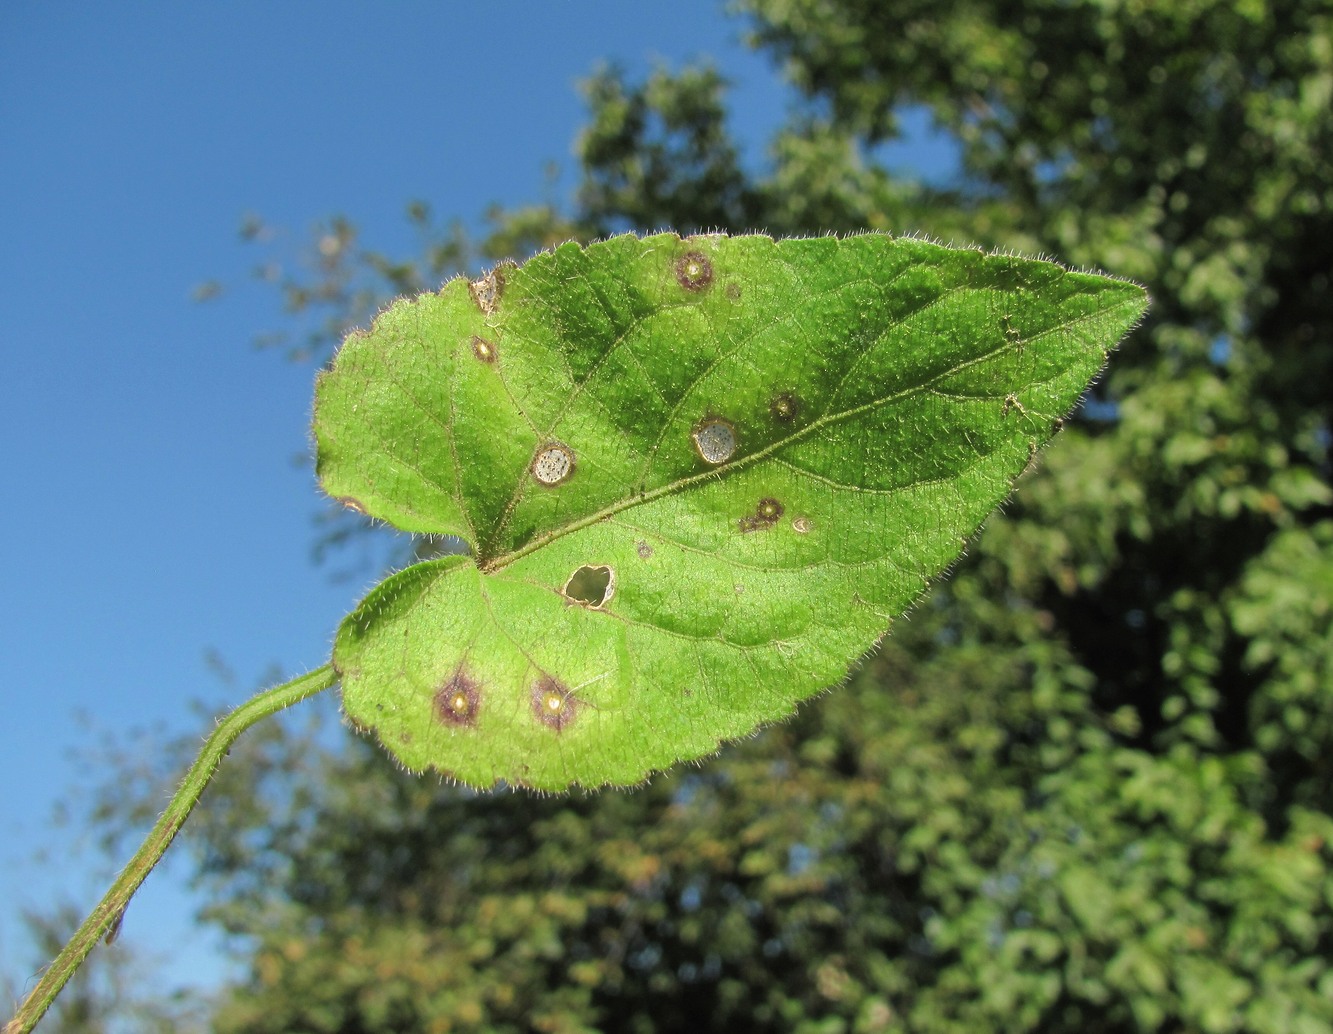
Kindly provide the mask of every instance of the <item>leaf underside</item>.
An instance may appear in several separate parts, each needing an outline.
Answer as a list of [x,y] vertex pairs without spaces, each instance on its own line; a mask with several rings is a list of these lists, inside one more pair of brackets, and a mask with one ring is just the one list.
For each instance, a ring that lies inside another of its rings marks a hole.
[[315,428],[323,487],[343,503],[408,531],[461,537],[473,551],[411,566],[376,587],[340,627],[333,652],[347,714],[414,771],[432,768],[471,786],[522,785],[545,790],[628,783],[790,714],[798,702],[835,683],[962,549],[1073,406],[1147,303],[1139,286],[1042,262],[880,235],[792,240],[667,234],[570,245],[388,307],[368,332],[351,335],[317,388]]

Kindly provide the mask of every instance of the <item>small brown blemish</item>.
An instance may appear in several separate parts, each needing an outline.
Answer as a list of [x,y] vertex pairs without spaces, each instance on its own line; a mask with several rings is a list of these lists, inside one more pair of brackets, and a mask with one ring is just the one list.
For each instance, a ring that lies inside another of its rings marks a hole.
[[1005,396],[1002,408],[1002,415],[1007,417],[1014,408],[1021,414],[1026,415],[1026,410],[1015,394],[1009,394]]
[[704,290],[712,283],[714,275],[713,268],[708,258],[698,251],[690,251],[676,260],[674,268],[676,278],[681,287],[688,291],[699,292]]
[[651,545],[645,541],[641,540],[636,543],[636,553],[640,558],[645,560],[649,558],[653,555],[654,551]]
[[549,676],[544,676],[533,685],[531,701],[534,715],[540,722],[559,733],[576,718],[577,704],[571,691],[558,681]]
[[1058,432],[1064,429],[1065,423],[1064,418],[1055,418],[1052,424],[1052,432]]
[[773,527],[780,519],[784,512],[784,506],[776,499],[767,497],[760,500],[754,514],[741,518],[739,522],[739,528],[744,533],[759,531]]
[[454,673],[434,694],[434,708],[436,716],[444,724],[459,727],[474,728],[480,704],[480,683],[468,676],[460,666]]
[[367,511],[362,503],[354,497],[347,496],[337,498],[337,502],[345,508],[361,515],[366,515]]
[[812,524],[809,518],[805,516],[797,516],[792,523],[792,529],[799,534],[806,534],[810,532]]
[[770,403],[769,409],[772,416],[776,421],[786,424],[794,421],[801,411],[801,400],[792,392],[783,392],[774,396]]
[[695,426],[692,432],[692,437],[696,451],[703,460],[712,465],[719,465],[730,459],[735,452],[737,442],[734,426],[728,421],[720,417],[708,417]]
[[734,302],[740,301],[741,296],[741,291],[740,286],[733,282],[726,283],[725,292],[728,299]]
[[474,334],[471,340],[473,352],[477,359],[484,363],[491,364],[495,363],[498,355],[496,345],[492,342]]
[[544,486],[553,487],[567,481],[574,473],[576,464],[573,451],[563,443],[549,442],[538,449],[529,468],[535,479]]
[[469,282],[469,292],[474,302],[485,315],[492,315],[497,311],[505,284],[505,269],[503,265],[495,268],[477,280]]

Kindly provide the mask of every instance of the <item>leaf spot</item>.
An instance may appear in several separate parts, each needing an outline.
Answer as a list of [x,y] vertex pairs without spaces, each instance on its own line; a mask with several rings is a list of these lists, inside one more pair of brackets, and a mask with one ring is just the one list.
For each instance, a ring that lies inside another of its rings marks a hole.
[[1019,413],[1026,415],[1026,410],[1015,394],[1009,394],[1005,396],[1002,409],[1002,415],[1007,417],[1012,409],[1017,409]]
[[556,441],[544,445],[538,450],[530,466],[531,473],[540,484],[551,487],[561,484],[572,476],[576,466],[573,451],[563,444]]
[[792,527],[794,531],[800,534],[806,534],[810,532],[812,525],[810,519],[806,516],[798,516],[792,522]]
[[339,497],[336,501],[345,508],[361,515],[367,515],[367,511],[362,503],[354,497],[348,496]]
[[740,301],[741,296],[741,291],[740,286],[733,282],[726,283],[725,292],[728,299],[734,302]]
[[460,666],[454,673],[434,694],[434,707],[436,715],[443,724],[459,727],[474,727],[480,703],[480,683],[466,675]]
[[497,311],[505,282],[504,274],[501,267],[497,267],[478,279],[469,283],[469,292],[474,302],[485,315],[492,315]]
[[802,407],[800,398],[791,392],[783,392],[776,395],[770,403],[770,412],[773,418],[783,424],[791,423],[800,413]]
[[675,263],[675,275],[678,282],[685,290],[692,292],[702,292],[712,283],[714,274],[712,264],[701,252],[691,251],[677,259]]
[[734,427],[729,421],[719,417],[710,417],[701,422],[691,433],[697,453],[706,462],[712,465],[719,465],[730,459],[735,452],[737,443]]
[[471,340],[473,352],[477,359],[486,364],[495,364],[497,357],[497,350],[495,344],[479,336],[474,335]]
[[570,577],[563,590],[563,594],[570,602],[596,609],[604,606],[614,595],[616,584],[614,569],[607,565],[585,566],[577,569]]
[[636,544],[636,553],[640,558],[645,560],[649,558],[653,555],[654,551],[651,545],[647,541],[639,540]]
[[745,533],[768,529],[774,526],[782,516],[784,512],[784,506],[776,499],[767,497],[760,500],[754,514],[741,518],[739,522],[740,530]]
[[541,722],[556,732],[560,732],[576,718],[577,702],[573,697],[572,691],[550,676],[543,676],[532,688],[532,706],[535,717]]

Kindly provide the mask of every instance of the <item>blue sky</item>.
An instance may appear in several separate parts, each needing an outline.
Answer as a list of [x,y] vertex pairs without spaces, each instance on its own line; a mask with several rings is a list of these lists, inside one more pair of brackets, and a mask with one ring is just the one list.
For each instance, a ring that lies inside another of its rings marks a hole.
[[[549,196],[543,167],[554,160],[572,183],[572,143],[585,114],[575,85],[602,61],[614,60],[634,75],[706,56],[732,78],[734,125],[755,164],[791,98],[767,59],[743,49],[740,25],[709,0],[653,4],[589,0],[497,4],[297,2],[84,4],[11,0],[0,8],[0,347],[7,496],[0,518],[6,590],[0,597],[0,669],[6,720],[0,728],[0,973],[23,983],[32,967],[18,914],[71,900],[84,912],[104,889],[109,865],[78,832],[51,825],[57,800],[86,800],[103,774],[88,765],[103,737],[155,725],[167,736],[206,731],[193,703],[217,713],[237,704],[274,666],[292,673],[324,663],[336,624],[367,585],[337,581],[310,560],[320,502],[309,468],[292,461],[306,449],[312,369],[251,345],[257,334],[285,326],[275,292],[248,279],[262,253],[240,241],[237,228],[249,211],[288,231],[278,248],[295,251],[320,219],[345,212],[370,248],[410,255],[414,238],[401,213],[411,198],[478,228],[488,204],[524,205]],[[168,980],[213,982],[221,970],[218,944],[193,927],[184,866],[167,866],[150,878],[124,923],[125,941],[170,956]],[[214,277],[231,288],[219,302],[192,303],[191,288]],[[237,674],[234,684],[221,683],[205,658],[215,650]]]
[[[635,74],[709,55],[735,80],[738,120],[756,161],[787,100],[776,73],[739,44],[740,25],[703,0],[648,5],[612,0],[484,5],[445,3],[276,3],[96,5],[9,0],[0,11],[0,345],[6,389],[1,414],[8,490],[0,521],[6,590],[0,597],[0,667],[6,720],[0,728],[0,972],[22,983],[32,960],[16,917],[67,899],[86,911],[110,875],[91,843],[49,821],[58,798],[87,799],[99,775],[86,764],[104,734],[159,724],[166,735],[205,731],[192,701],[220,710],[239,702],[272,665],[294,672],[325,662],[333,628],[366,585],[336,581],[310,561],[319,501],[310,471],[292,462],[306,447],[312,369],[251,347],[256,334],[284,325],[275,293],[247,279],[260,253],[238,240],[238,225],[251,210],[289,232],[293,250],[319,219],[341,211],[358,223],[367,246],[408,254],[414,240],[401,215],[408,199],[425,198],[439,215],[477,224],[487,204],[541,201],[546,161],[572,172],[571,144],[585,114],[575,84],[603,59],[615,59]],[[171,956],[169,979],[210,981],[219,972],[215,942],[192,929],[184,866],[151,877],[125,919],[126,941]],[[192,303],[191,287],[213,277],[237,288],[210,305]],[[237,673],[233,686],[220,682],[205,660],[212,649]]]

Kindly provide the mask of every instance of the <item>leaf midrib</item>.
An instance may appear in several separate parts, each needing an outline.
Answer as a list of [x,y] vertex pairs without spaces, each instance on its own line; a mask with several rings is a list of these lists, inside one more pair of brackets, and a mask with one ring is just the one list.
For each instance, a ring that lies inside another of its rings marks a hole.
[[873,410],[931,390],[935,384],[973,366],[991,359],[1013,345],[1006,340],[995,348],[941,372],[916,385],[891,394],[836,413],[825,414],[796,431],[741,459],[683,478],[629,498],[620,500],[593,513],[539,535],[513,551],[490,558],[477,557],[477,566],[482,573],[495,573],[528,555],[560,539],[629,509],[652,502],[665,496],[686,491],[697,484],[726,476],[760,462],[778,451],[813,435],[823,429]]

